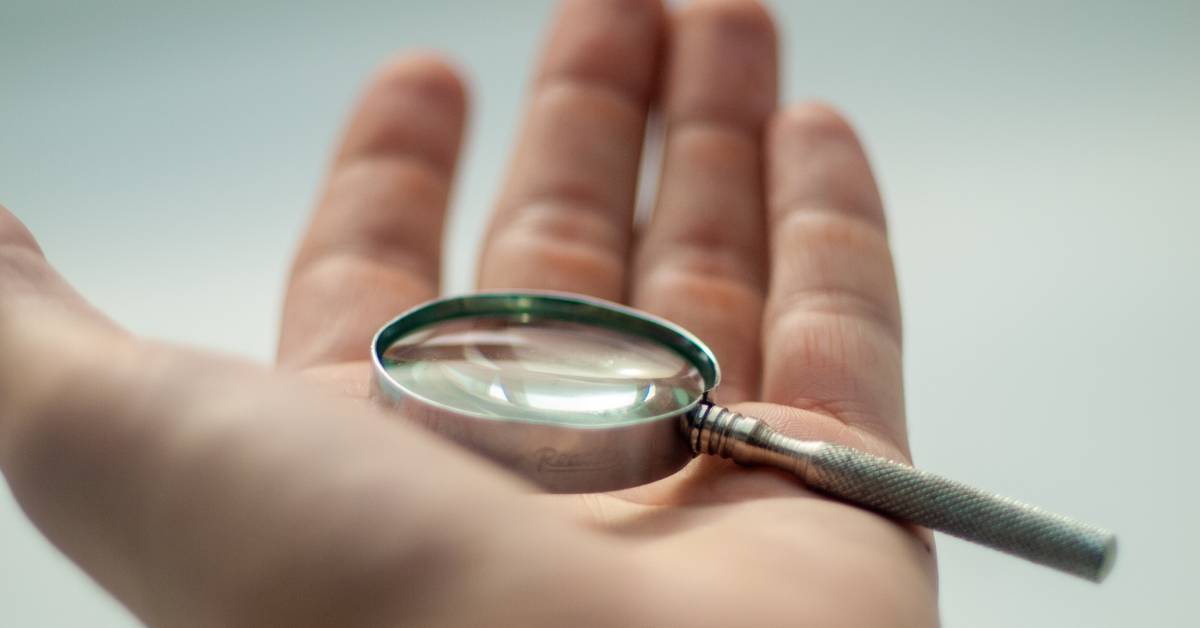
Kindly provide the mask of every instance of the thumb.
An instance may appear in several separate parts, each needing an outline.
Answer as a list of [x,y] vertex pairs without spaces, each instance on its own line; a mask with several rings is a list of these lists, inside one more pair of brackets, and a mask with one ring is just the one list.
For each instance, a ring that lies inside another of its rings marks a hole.
[[351,625],[393,619],[404,603],[431,597],[465,564],[461,553],[486,551],[478,541],[479,512],[489,512],[488,526],[526,527],[510,503],[523,486],[489,465],[414,427],[368,408],[317,395],[296,380],[233,360],[137,341],[97,316],[46,264],[31,237],[9,213],[0,211],[0,468],[23,509],[48,538],[149,625]]
[[517,528],[513,497],[524,489],[517,481],[416,427],[352,403],[316,395],[298,381],[241,362],[136,341],[74,317],[45,313],[36,323],[5,321],[0,334],[0,465],[13,493],[30,518],[53,543],[150,625],[229,625],[352,625],[399,619],[382,617],[447,585],[454,565],[463,566],[462,547],[478,551],[479,513],[489,513],[488,526]]

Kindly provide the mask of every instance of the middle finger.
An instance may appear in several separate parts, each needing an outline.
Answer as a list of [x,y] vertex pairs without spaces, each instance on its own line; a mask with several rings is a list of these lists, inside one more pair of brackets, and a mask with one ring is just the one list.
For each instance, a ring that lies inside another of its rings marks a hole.
[[658,0],[573,0],[564,4],[556,22],[530,98],[524,128],[483,249],[478,278],[479,287],[487,289],[529,288],[571,291],[619,301],[623,299],[626,264],[645,121],[653,89],[662,24],[662,8]]
[[636,277],[632,284],[632,305],[678,322],[699,335],[715,351],[722,366],[721,402],[730,403],[755,397],[758,390],[760,324],[766,281],[762,155],[761,139],[764,125],[777,100],[776,47],[773,20],[759,3],[746,0],[706,0],[683,9],[675,22],[667,69],[663,108],[667,126],[663,167],[657,204],[635,255]]

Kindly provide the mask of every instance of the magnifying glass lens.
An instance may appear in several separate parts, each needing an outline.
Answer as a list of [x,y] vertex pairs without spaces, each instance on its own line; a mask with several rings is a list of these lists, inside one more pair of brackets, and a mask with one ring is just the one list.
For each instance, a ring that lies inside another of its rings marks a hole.
[[436,322],[396,339],[382,354],[382,366],[396,383],[409,393],[457,412],[497,419],[560,424],[581,427],[602,427],[637,423],[680,413],[701,397],[706,388],[704,378],[692,362],[658,341],[596,325],[526,316],[478,316]]

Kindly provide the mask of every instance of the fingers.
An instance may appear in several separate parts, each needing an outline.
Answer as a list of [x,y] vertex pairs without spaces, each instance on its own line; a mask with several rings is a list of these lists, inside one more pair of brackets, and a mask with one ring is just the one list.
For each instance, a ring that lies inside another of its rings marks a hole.
[[281,364],[304,366],[363,358],[370,338],[382,323],[409,307],[438,294],[442,227],[464,124],[466,103],[463,85],[453,70],[440,61],[423,55],[403,58],[381,72],[367,92],[352,119],[328,179],[326,189],[295,260],[286,299],[278,354]]
[[764,323],[764,399],[832,416],[846,424],[884,438],[906,451],[901,364],[901,329],[898,297],[881,202],[866,157],[853,131],[839,115],[822,105],[800,105],[777,115],[769,128],[767,148],[771,279]]
[[616,300],[622,300],[639,161],[647,112],[653,89],[662,25],[662,9],[658,0],[570,0],[564,4],[557,18],[528,103],[524,125],[506,183],[502,191],[480,261],[478,284],[484,289],[529,288],[571,291]]
[[775,31],[770,17],[759,3],[745,0],[713,0],[691,4],[675,20],[667,67],[663,108],[667,126],[664,161],[655,211],[637,249],[632,304],[680,323],[704,339],[716,352],[724,373],[719,400],[729,403],[754,397],[758,393],[760,328],[766,280],[761,130],[776,102],[777,83]]
[[382,618],[378,614],[404,607],[428,610],[425,602],[445,593],[462,539],[477,539],[468,507],[489,513],[489,526],[506,520],[502,504],[521,487],[469,456],[404,423],[312,395],[300,387],[241,364],[137,343],[74,317],[47,312],[36,320],[0,320],[0,467],[26,513],[53,542],[150,625],[404,625],[403,616]]

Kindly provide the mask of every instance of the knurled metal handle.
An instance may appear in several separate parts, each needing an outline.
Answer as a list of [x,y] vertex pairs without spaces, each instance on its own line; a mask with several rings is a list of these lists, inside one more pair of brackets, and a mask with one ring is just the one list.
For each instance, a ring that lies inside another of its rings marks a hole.
[[1097,582],[1101,581],[1111,569],[1117,551],[1114,533],[902,464],[837,444],[795,439],[780,434],[759,420],[704,402],[688,416],[688,437],[695,452],[721,456],[745,464],[765,464],[790,470],[808,486],[855,505],[869,509],[889,517],[936,530]]

